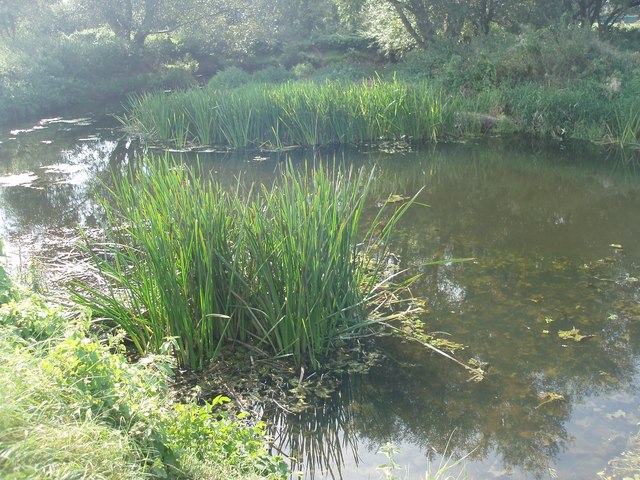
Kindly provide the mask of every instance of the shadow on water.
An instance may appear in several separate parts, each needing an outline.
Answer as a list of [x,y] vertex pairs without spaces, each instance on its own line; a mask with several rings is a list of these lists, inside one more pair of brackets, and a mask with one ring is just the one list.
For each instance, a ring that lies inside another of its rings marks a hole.
[[[424,186],[417,203],[400,223],[393,245],[402,266],[422,274],[412,291],[428,305],[422,318],[430,331],[445,332],[468,347],[458,355],[466,360],[472,357],[488,365],[488,375],[481,384],[468,382],[465,372],[411,344],[385,339],[378,342],[386,359],[366,375],[352,375],[333,396],[301,414],[267,414],[277,448],[292,455],[306,478],[378,478],[377,466],[386,460],[376,453],[387,441],[399,447],[397,462],[410,468],[406,478],[422,478],[431,460],[437,464],[443,454],[461,456],[471,452],[466,468],[473,478],[551,478],[591,478],[625,447],[626,438],[637,429],[639,417],[640,281],[640,162],[631,154],[610,153],[588,144],[542,146],[517,139],[487,139],[461,144],[447,144],[410,151],[406,147],[394,153],[345,151],[280,155],[249,152],[224,155],[201,153],[198,159],[220,181],[234,185],[238,180],[271,182],[282,161],[292,156],[298,163],[320,159],[377,168],[370,216],[390,194],[411,195]],[[32,245],[56,243],[56,230],[99,225],[101,214],[92,197],[94,186],[144,164],[136,145],[109,127],[51,123],[32,132],[0,136],[0,217],[3,232]],[[425,265],[432,260],[475,257],[474,262]],[[587,337],[579,342],[565,335],[574,328]],[[194,155],[181,155],[188,162]]]

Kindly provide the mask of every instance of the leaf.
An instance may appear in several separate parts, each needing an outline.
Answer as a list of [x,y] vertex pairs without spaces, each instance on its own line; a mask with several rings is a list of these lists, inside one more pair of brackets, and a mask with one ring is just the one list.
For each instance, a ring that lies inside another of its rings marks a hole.
[[540,402],[535,408],[537,409],[546,404],[553,402],[559,401],[563,401],[566,399],[563,395],[552,392],[542,392],[537,396]]
[[410,197],[397,194],[390,194],[386,201],[386,203],[397,203],[406,201],[410,199]]
[[574,327],[570,330],[562,330],[558,331],[558,335],[561,339],[566,340],[572,340],[576,342],[580,342],[594,337],[594,335],[582,335],[579,330]]

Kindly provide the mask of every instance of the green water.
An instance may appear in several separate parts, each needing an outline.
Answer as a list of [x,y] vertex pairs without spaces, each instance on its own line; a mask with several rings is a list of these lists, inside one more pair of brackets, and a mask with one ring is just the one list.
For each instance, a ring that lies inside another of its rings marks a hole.
[[[640,283],[640,169],[636,159],[586,146],[533,146],[521,139],[486,139],[399,152],[338,152],[338,161],[376,168],[375,200],[381,202],[391,194],[411,195],[424,186],[418,201],[399,226],[393,247],[401,266],[423,274],[413,288],[414,294],[428,305],[422,318],[430,331],[444,332],[467,347],[457,355],[466,360],[472,357],[488,364],[488,374],[482,383],[468,382],[467,372],[415,345],[388,340],[379,345],[386,354],[382,363],[365,376],[352,376],[334,397],[303,414],[270,417],[277,446],[299,458],[306,478],[381,478],[376,467],[386,461],[377,451],[389,441],[400,451],[394,459],[407,469],[396,472],[402,478],[422,478],[430,463],[437,466],[443,454],[458,457],[469,453],[466,463],[470,478],[592,478],[627,447],[628,438],[638,432],[639,409]],[[45,243],[49,249],[78,223],[91,226],[99,222],[99,213],[91,198],[91,184],[134,160],[126,140],[109,128],[52,122],[39,130],[0,137],[0,227],[8,241],[11,261],[25,261],[16,253]],[[233,181],[238,174],[253,180],[270,180],[283,157],[254,154],[200,156],[218,178]],[[575,328],[583,335],[594,335],[580,342],[559,337],[558,332]],[[428,261],[472,257],[473,261],[428,266]],[[550,394],[562,396],[560,400],[548,401]]]

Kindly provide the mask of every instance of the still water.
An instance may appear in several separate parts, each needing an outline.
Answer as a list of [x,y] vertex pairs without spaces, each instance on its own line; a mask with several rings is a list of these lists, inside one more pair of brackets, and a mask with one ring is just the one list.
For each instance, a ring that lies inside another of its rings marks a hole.
[[[425,300],[427,307],[422,318],[429,328],[467,346],[458,356],[487,363],[488,374],[482,383],[469,382],[466,371],[411,344],[388,341],[381,345],[386,358],[367,375],[352,375],[334,396],[302,414],[270,417],[277,446],[300,459],[305,478],[381,479],[379,465],[390,462],[378,452],[387,442],[394,445],[399,478],[423,478],[429,467],[433,473],[443,458],[467,456],[465,469],[470,478],[541,478],[592,479],[626,449],[640,422],[640,168],[636,159],[583,145],[545,147],[520,140],[494,138],[411,150],[338,152],[338,160],[377,169],[373,208],[391,194],[411,195],[424,187],[416,204],[402,221],[393,242],[400,265],[422,275],[413,288],[413,295]],[[10,267],[16,269],[43,244],[48,246],[80,225],[95,226],[100,216],[90,193],[98,180],[109,179],[111,171],[135,160],[129,142],[111,124],[85,119],[51,119],[18,131],[0,131],[0,226]],[[283,157],[251,153],[199,155],[219,179],[270,180]],[[558,335],[574,328],[587,337],[580,341]],[[426,265],[432,261],[465,257],[475,261]]]

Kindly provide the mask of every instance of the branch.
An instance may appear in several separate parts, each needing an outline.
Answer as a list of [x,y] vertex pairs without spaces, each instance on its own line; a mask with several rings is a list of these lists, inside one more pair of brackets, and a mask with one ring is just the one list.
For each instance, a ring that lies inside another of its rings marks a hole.
[[425,49],[427,46],[425,39],[417,32],[407,17],[404,11],[406,9],[411,10],[407,5],[402,2],[398,0],[387,0],[395,9],[403,25],[408,32],[411,36],[422,49]]

